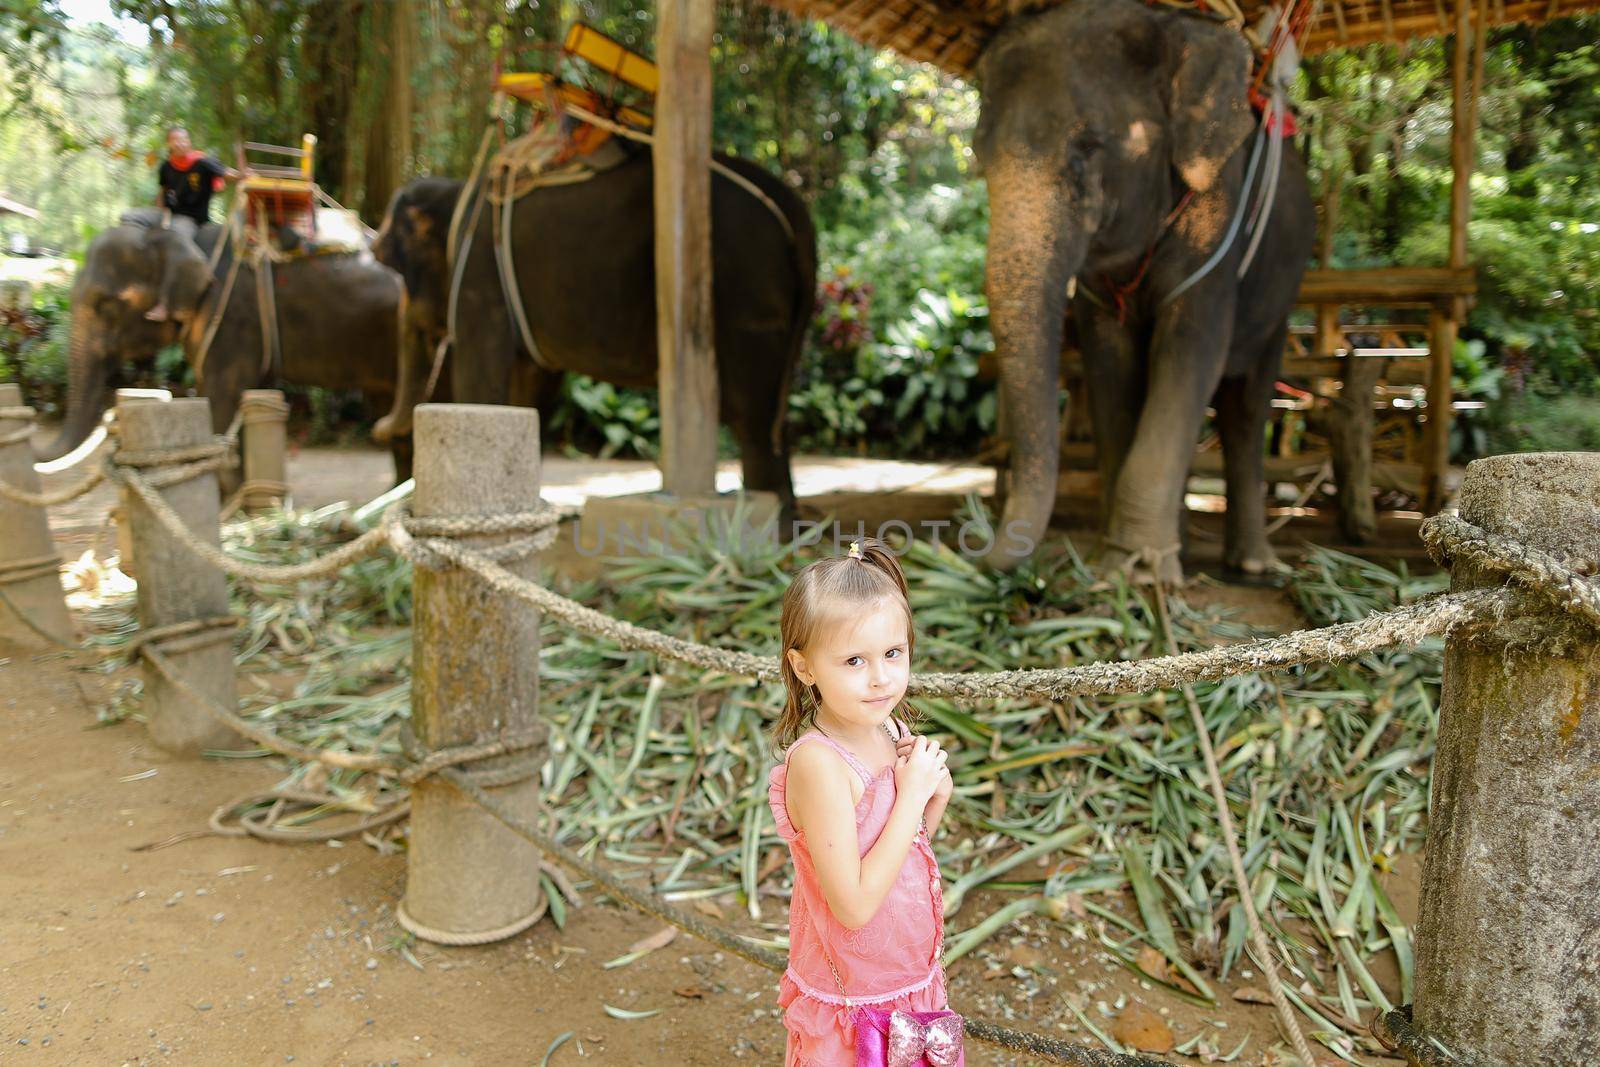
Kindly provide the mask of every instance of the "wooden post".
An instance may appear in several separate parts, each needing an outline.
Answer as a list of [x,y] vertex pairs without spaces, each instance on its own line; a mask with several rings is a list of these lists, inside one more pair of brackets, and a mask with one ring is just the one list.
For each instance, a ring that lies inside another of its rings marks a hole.
[[[1452,125],[1451,148],[1452,178],[1449,266],[1459,269],[1467,266],[1467,230],[1471,209],[1470,183],[1474,167],[1474,143],[1486,24],[1485,0],[1480,0],[1474,32],[1471,15],[1472,0],[1456,0],[1452,77]],[[1424,466],[1424,510],[1437,511],[1445,501],[1451,419],[1453,354],[1459,328],[1466,315],[1466,300],[1458,296],[1434,308],[1430,322],[1430,366],[1428,386],[1427,429]]]
[[[1600,942],[1596,938],[1594,887],[1600,884],[1600,775],[1600,650],[1591,631],[1557,621],[1531,619],[1512,621],[1485,636],[1447,640],[1417,938],[1414,1017],[1419,1030],[1474,1063],[1580,1067],[1600,1063]],[[1591,452],[1499,455],[1470,463],[1461,486],[1460,513],[1466,521],[1567,559],[1600,559],[1600,456]],[[1452,590],[1503,585],[1503,576],[1456,564]]]
[[[118,501],[110,510],[110,516],[116,531],[118,569],[131,578],[136,578],[133,540],[124,502],[127,492],[119,492]],[[116,390],[116,402],[119,407],[126,401],[141,399],[165,401],[172,399],[171,391],[163,389],[125,388]]]
[[[413,683],[411,727],[419,744],[429,750],[487,742],[539,730],[539,611],[494,591],[476,576],[459,569],[435,571],[418,567],[414,576]],[[413,786],[406,894],[396,918],[419,937],[454,944],[483,943],[512,936],[536,922],[546,909],[539,878],[542,853],[438,778],[423,778]],[[540,482],[539,423],[536,409],[481,405],[425,404],[415,407],[416,475],[414,510],[418,518],[491,514],[534,509],[538,505]],[[535,821],[542,805],[537,769],[545,757],[543,740],[533,749],[470,764],[463,769],[519,815]],[[504,563],[514,573],[533,576],[537,559],[527,558]],[[492,546],[516,539],[515,534],[469,538],[474,547]]]
[[660,72],[653,154],[656,275],[663,487],[668,494],[684,496],[714,494],[719,401],[714,344],[710,199],[712,0],[661,0],[657,10],[657,61]]
[[246,510],[262,510],[281,503],[287,494],[286,471],[286,427],[289,408],[281,391],[272,389],[244,390],[240,401],[243,479],[241,506]]
[[1329,429],[1331,457],[1338,493],[1340,531],[1354,544],[1365,544],[1376,535],[1377,526],[1372,487],[1373,470],[1374,424],[1373,393],[1384,374],[1387,358],[1357,357],[1352,351],[1344,357],[1342,384],[1338,396],[1330,401]]
[[[137,596],[139,623],[146,630],[189,621],[226,616],[229,610],[226,576],[181,545],[135,495],[123,488],[122,503],[140,573]],[[239,747],[241,739],[145,661],[142,665],[148,730],[158,746],[175,754],[194,756],[206,749]],[[161,400],[118,393],[117,416],[123,448],[132,451],[188,448],[212,441],[210,403],[203,397]],[[161,649],[181,676],[206,697],[231,709],[237,701],[231,629],[213,628]],[[157,490],[197,538],[220,547],[218,481],[213,470]],[[148,477],[166,468],[156,467],[143,470]]]
[[[76,637],[66,608],[59,573],[60,560],[51,535],[46,508],[23,504],[0,494],[0,633],[29,645],[45,643],[76,644]],[[0,445],[0,481],[31,494],[40,492],[40,479],[33,467],[33,449],[23,433],[33,425],[30,418],[0,418],[0,440],[15,435],[18,439]],[[19,385],[0,383],[0,408],[21,408],[23,404]]]

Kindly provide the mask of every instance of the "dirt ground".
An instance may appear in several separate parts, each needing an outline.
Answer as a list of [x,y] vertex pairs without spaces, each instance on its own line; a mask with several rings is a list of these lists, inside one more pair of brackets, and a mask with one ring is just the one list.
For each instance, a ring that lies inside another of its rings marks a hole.
[[[0,707],[10,728],[0,779],[0,1062],[94,1064],[467,1064],[538,1063],[559,1034],[572,1033],[548,1062],[781,1063],[785,1035],[775,1007],[776,975],[684,936],[633,964],[609,970],[600,966],[661,925],[588,890],[561,930],[548,917],[515,939],[475,949],[415,945],[416,966],[404,957],[392,909],[404,890],[404,854],[383,855],[363,844],[283,846],[243,838],[199,837],[149,852],[132,848],[202,827],[213,807],[281,778],[264,760],[175,761],[153,747],[136,721],[100,727],[95,716],[127,669],[108,675],[77,670],[87,653],[39,653],[0,638]],[[1236,970],[1214,1009],[1192,1007],[1123,969],[1100,947],[1093,919],[1058,924],[1026,919],[951,967],[952,1006],[976,1017],[1091,1043],[1068,1001],[1105,1030],[1134,1001],[1159,1014],[1180,1043],[1202,1033],[1225,1054],[1249,1039],[1236,1063],[1259,1064],[1277,1039],[1269,1007],[1235,1001],[1235,992],[1264,989],[1260,976]],[[370,497],[387,486],[388,459],[367,450],[309,450],[294,457],[289,475],[302,506]],[[872,489],[898,488],[893,516],[948,515],[962,491],[987,491],[981,467],[940,472],[938,465],[894,465]],[[545,465],[545,496],[563,503],[588,491],[648,490],[653,466],[552,460]],[[875,513],[856,485],[866,468],[800,462],[796,481],[808,504],[845,517]],[[1199,583],[1189,595],[1227,602],[1261,625],[1293,629],[1299,617],[1281,592]],[[64,557],[105,539],[101,518],[112,494],[103,487],[89,499],[56,510],[51,519]],[[1013,898],[979,892],[949,924],[957,932]],[[1033,1062],[969,1041],[968,1063],[976,1067]],[[636,1021],[609,1017],[601,1004],[660,1013]],[[728,925],[757,932],[731,900],[721,902]],[[785,906],[773,878],[769,911],[780,916]]]

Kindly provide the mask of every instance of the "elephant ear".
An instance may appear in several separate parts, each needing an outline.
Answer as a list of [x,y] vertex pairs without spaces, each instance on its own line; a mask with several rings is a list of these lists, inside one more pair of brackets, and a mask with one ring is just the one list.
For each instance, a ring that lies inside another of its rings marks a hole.
[[1171,84],[1170,122],[1173,165],[1189,188],[1202,193],[1211,187],[1225,164],[1253,129],[1254,123],[1248,103],[1249,54],[1243,35],[1182,19],[1191,25],[1180,36],[1178,57]]

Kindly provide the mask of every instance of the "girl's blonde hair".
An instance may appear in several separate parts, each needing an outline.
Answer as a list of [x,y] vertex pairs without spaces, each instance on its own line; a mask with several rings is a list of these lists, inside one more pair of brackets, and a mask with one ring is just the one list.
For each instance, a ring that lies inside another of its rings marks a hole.
[[[878,538],[864,537],[853,543],[851,553],[816,560],[803,568],[794,578],[783,596],[780,629],[781,642],[780,668],[787,695],[784,707],[773,730],[773,743],[781,752],[813,723],[821,695],[816,686],[803,683],[795,673],[787,652],[794,648],[804,655],[823,631],[859,614],[860,608],[888,599],[904,612],[908,637],[906,651],[908,661],[914,655],[916,637],[904,574],[895,555]],[[921,720],[921,713],[904,698],[892,712],[910,727]]]

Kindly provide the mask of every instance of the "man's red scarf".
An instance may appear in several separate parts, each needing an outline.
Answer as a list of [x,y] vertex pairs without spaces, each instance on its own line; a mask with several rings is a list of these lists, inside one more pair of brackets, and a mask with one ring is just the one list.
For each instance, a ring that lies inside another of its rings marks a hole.
[[[204,157],[204,153],[197,150],[191,150],[183,155],[173,155],[169,154],[168,161],[177,172],[186,172],[199,160]],[[221,191],[225,183],[223,177],[214,177],[213,182],[213,191]]]

